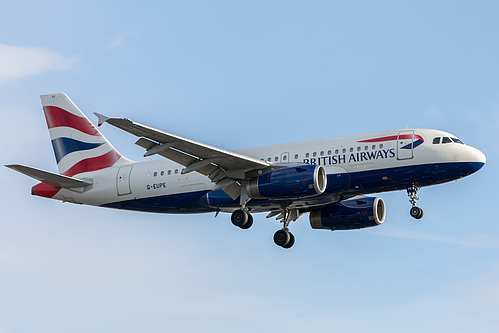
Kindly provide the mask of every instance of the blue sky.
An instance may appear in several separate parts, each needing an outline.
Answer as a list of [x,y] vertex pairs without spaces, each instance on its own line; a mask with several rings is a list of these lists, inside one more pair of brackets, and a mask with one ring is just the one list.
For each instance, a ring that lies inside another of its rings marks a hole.
[[[405,192],[383,193],[389,214],[384,224],[376,228],[347,232],[312,231],[306,215],[290,226],[298,241],[288,252],[272,244],[272,235],[281,225],[259,213],[251,230],[243,231],[232,226],[228,215],[162,215],[120,211],[66,204],[29,195],[33,180],[1,167],[0,173],[4,189],[0,205],[0,333],[27,332],[200,332],[299,332],[315,330],[345,332],[442,332],[497,332],[499,304],[499,233],[494,190],[499,186],[496,172],[499,149],[493,135],[499,130],[498,3],[490,1],[349,2],[311,1],[188,1],[184,2],[88,1],[19,1],[2,4],[0,15],[0,111],[4,125],[1,132],[2,164],[22,163],[53,171],[57,170],[39,99],[40,94],[65,91],[93,121],[92,112],[129,118],[154,127],[226,149],[241,148],[401,128],[405,125],[446,130],[487,154],[487,165],[477,174],[457,182],[421,189],[419,205],[426,211],[423,220],[417,222],[408,215],[410,206]],[[101,130],[123,155],[135,160],[145,160],[133,137],[109,126]]]

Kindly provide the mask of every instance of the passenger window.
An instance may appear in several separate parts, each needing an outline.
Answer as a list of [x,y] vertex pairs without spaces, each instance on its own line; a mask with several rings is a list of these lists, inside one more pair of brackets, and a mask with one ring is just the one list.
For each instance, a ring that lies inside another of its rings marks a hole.
[[450,138],[448,137],[444,137],[442,141],[443,144],[450,143],[452,142]]
[[275,162],[278,162],[278,157],[276,157],[274,158]]
[[306,153],[305,157],[308,158],[309,157],[309,153]]
[[376,145],[372,145],[372,150],[376,150]]
[[168,175],[171,175],[171,170],[168,170]]
[[163,171],[162,170],[160,175],[163,176],[164,176],[165,172]]
[[317,153],[315,152],[313,152],[313,157],[316,157],[317,155]]
[[361,147],[359,147],[361,146],[357,147],[357,151],[361,151]]
[[286,161],[287,160],[287,156],[285,154],[283,157],[283,161]]
[[339,155],[339,150],[337,148],[335,151],[336,156],[338,153]]
[[320,156],[324,156],[324,151],[321,151],[320,154]]
[[353,152],[354,149],[352,148],[350,148],[350,152]]
[[299,155],[297,154],[295,154],[294,158],[297,159],[298,159]]
[[178,169],[177,169],[173,172],[176,174],[178,174]]
[[327,154],[330,155],[332,154],[332,151],[330,150],[328,150]]
[[342,151],[342,153],[346,153],[346,148],[343,148]]
[[157,177],[157,172],[154,172],[153,175],[155,177]]
[[433,140],[433,144],[440,144],[440,139],[442,138],[438,137],[435,137]]
[[271,158],[269,156],[268,161],[269,162],[271,162]]
[[368,150],[368,146],[365,146],[364,149],[366,152]]
[[380,144],[379,147],[381,149],[383,149],[384,145],[383,147],[383,144]]

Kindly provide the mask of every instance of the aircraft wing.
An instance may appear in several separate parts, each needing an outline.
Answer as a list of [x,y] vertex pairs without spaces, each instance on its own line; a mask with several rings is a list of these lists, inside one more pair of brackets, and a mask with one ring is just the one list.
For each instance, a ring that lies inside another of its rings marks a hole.
[[[147,150],[144,156],[149,156],[157,154],[174,161],[186,167],[182,172],[185,173],[196,171],[209,177],[213,182],[217,183],[214,189],[222,188],[226,192],[233,198],[239,196],[239,191],[234,188],[235,180],[243,180],[246,178],[245,173],[249,171],[266,168],[270,165],[265,161],[229,151],[191,140],[144,125],[125,118],[111,118],[95,113],[99,119],[98,126],[105,122],[141,138],[135,143]],[[228,190],[232,186],[233,191]]]
[[23,165],[14,164],[16,165],[5,165],[9,168],[24,174],[37,180],[47,184],[55,187],[68,188],[77,188],[87,186],[92,184],[87,181],[83,180],[58,174],[52,172],[46,171]]

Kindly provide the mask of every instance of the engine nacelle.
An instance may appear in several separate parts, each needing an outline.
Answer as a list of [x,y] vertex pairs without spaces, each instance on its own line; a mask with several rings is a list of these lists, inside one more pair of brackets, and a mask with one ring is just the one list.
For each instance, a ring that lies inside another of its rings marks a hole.
[[361,197],[343,201],[318,210],[310,212],[310,224],[313,229],[344,230],[358,229],[376,226],[384,222],[386,214],[385,203],[380,197]]
[[250,180],[246,185],[246,191],[251,198],[285,199],[290,198],[297,198],[310,197],[322,194],[325,190],[327,185],[327,176],[324,167],[313,165],[304,165],[302,166],[292,167],[276,170]]

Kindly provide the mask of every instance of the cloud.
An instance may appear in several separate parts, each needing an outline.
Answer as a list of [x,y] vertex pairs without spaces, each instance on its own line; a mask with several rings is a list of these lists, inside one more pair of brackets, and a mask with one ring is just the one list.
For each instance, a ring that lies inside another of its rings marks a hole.
[[57,53],[41,47],[22,47],[0,44],[0,82],[4,82],[12,80],[19,79],[47,72],[62,71],[71,69],[76,62],[76,58],[67,58]]
[[116,33],[112,35],[109,37],[109,42],[107,43],[107,47],[110,51],[111,50],[123,47],[130,39],[134,38],[139,36],[139,34],[134,32],[119,32],[121,33]]

